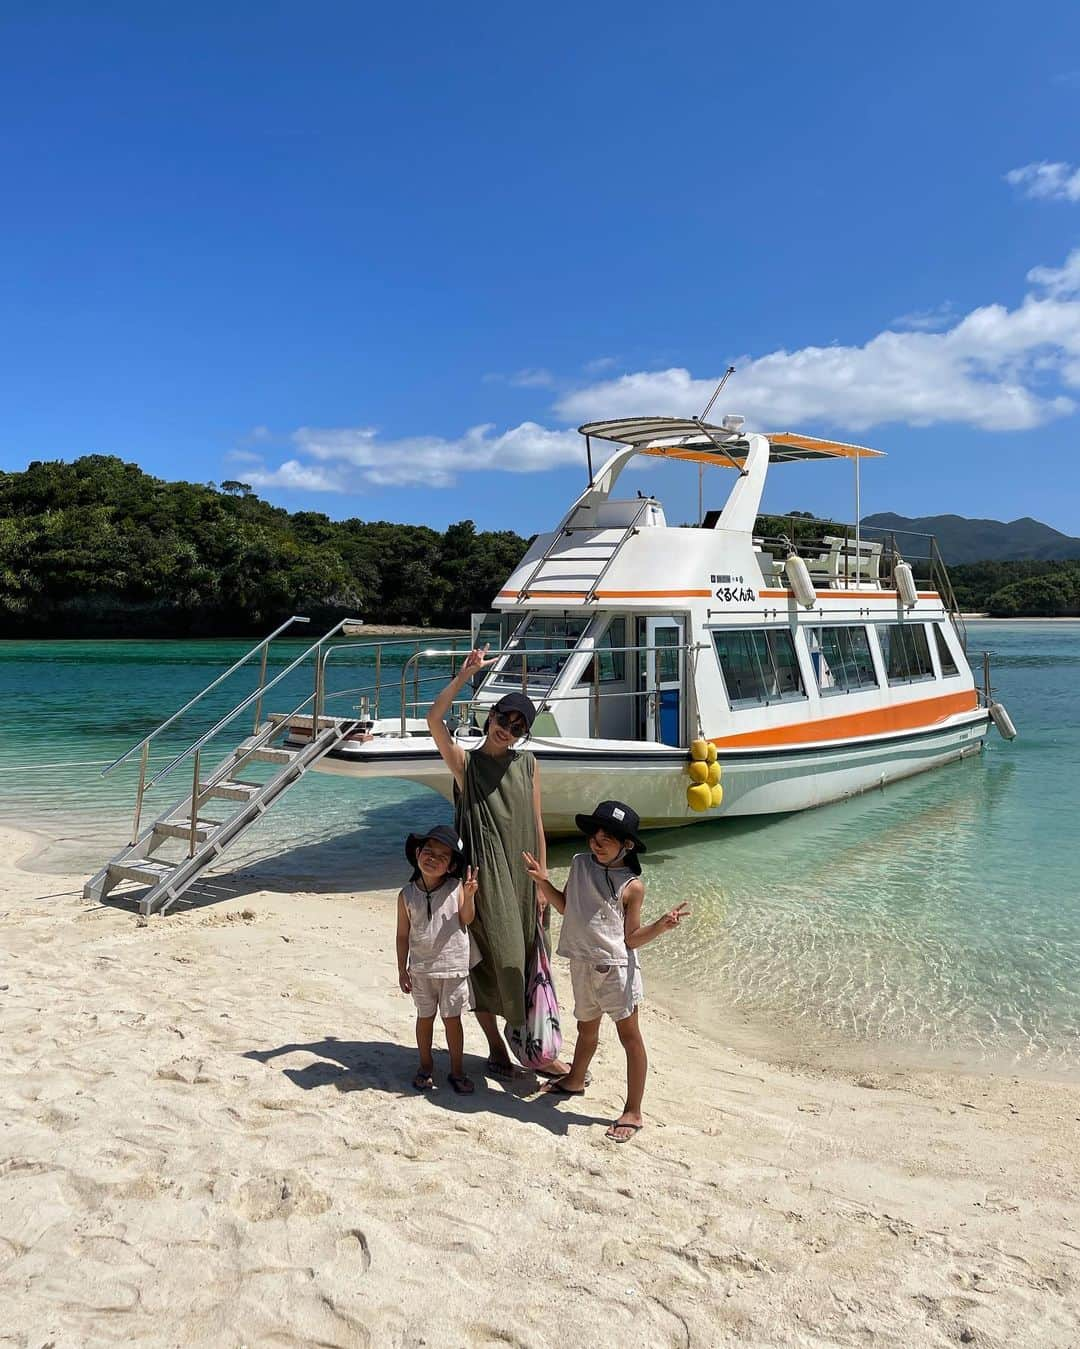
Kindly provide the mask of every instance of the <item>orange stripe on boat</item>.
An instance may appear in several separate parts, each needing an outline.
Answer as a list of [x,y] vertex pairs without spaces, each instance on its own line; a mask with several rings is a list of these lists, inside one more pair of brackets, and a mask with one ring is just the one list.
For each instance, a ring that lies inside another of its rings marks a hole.
[[[887,590],[868,591],[870,590],[855,591],[823,590],[817,592],[817,600],[840,599],[898,599],[897,591]],[[793,597],[793,592],[786,589],[764,589],[758,592],[760,598],[780,598],[784,599]],[[940,600],[940,595],[936,592],[918,592],[918,599]]]
[[[686,590],[601,590],[595,593],[598,599],[628,598],[687,598],[694,597],[709,598],[713,592],[708,589],[688,589]],[[545,590],[529,591],[529,599],[551,598],[577,598],[585,596],[588,592],[583,590],[571,591]],[[511,590],[503,590],[497,593],[499,598],[520,598],[523,592]]]
[[767,746],[792,746],[812,742],[867,737],[905,730],[928,728],[957,713],[974,710],[979,706],[977,693],[972,689],[960,692],[856,713],[780,726],[728,736],[711,738],[718,747]]

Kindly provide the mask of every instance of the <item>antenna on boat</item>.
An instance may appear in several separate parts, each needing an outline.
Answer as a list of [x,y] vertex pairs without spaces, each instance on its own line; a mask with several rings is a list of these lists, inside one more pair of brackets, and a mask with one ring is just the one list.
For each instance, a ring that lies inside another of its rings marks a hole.
[[717,398],[727,382],[731,375],[735,373],[735,367],[730,365],[716,387],[703,412],[697,420],[704,421],[708,415]]
[[[728,380],[735,371],[734,365],[729,365],[726,371],[716,387],[703,412],[696,420],[700,423],[704,421]],[[698,469],[699,482],[698,487],[698,520],[699,526],[704,518],[703,505],[703,463],[699,462]]]

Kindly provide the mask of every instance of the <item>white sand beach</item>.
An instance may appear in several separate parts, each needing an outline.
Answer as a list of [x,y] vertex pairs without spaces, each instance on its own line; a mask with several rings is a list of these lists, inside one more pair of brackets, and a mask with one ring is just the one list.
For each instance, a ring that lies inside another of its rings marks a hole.
[[644,1132],[622,1147],[602,1136],[621,1104],[622,1060],[613,1031],[605,1028],[589,1095],[562,1104],[536,1094],[536,1080],[484,1081],[477,1028],[465,1028],[475,1097],[413,1092],[412,1002],[396,989],[391,892],[283,895],[222,881],[217,900],[147,923],[126,907],[85,905],[79,875],[39,874],[31,836],[0,830],[0,1074],[0,1344],[36,1349],[123,1344],[154,1346],[783,1346],[889,1345],[1064,1346],[1080,1344],[1080,1086],[923,1072],[808,1075],[754,1061],[698,1036],[654,1003],[642,1015],[652,1062]]

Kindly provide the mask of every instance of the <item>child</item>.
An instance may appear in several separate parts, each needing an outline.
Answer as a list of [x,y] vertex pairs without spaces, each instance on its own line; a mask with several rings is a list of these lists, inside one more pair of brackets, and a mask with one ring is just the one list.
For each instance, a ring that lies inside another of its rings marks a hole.
[[441,824],[420,835],[410,834],[405,843],[405,856],[413,868],[412,878],[398,895],[396,943],[399,984],[403,992],[411,993],[417,1009],[416,1038],[421,1062],[412,1084],[419,1091],[433,1090],[432,1036],[436,1012],[442,1015],[450,1060],[449,1084],[457,1094],[472,1094],[475,1085],[464,1073],[461,1013],[472,1006],[468,972],[472,962],[468,925],[475,918],[476,868],[464,870],[465,846],[455,829]]
[[564,917],[557,952],[569,958],[578,1036],[570,1072],[543,1089],[559,1095],[582,1095],[588,1083],[587,1068],[597,1048],[601,1020],[605,1012],[613,1018],[627,1059],[627,1093],[624,1111],[604,1135],[613,1142],[624,1143],[643,1127],[641,1106],[647,1071],[647,1057],[636,1011],[644,993],[635,950],[675,926],[690,912],[683,903],[647,926],[640,926],[644,889],[637,855],[647,850],[637,834],[639,817],[631,807],[617,801],[603,801],[591,815],[576,815],[577,827],[588,837],[589,852],[574,856],[564,892],[550,883],[547,872],[528,852],[524,855],[528,872],[537,885],[542,902],[550,902]]

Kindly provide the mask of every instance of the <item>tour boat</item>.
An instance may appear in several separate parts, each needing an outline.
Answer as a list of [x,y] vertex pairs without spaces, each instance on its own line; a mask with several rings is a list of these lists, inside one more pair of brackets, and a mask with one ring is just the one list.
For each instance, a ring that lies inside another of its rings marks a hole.
[[[575,814],[606,798],[630,802],[647,830],[713,819],[793,811],[835,801],[979,752],[993,719],[1006,736],[1016,733],[986,683],[980,689],[966,658],[964,628],[935,541],[920,550],[858,525],[840,530],[799,517],[784,537],[754,534],[769,466],[794,461],[851,460],[855,469],[857,520],[860,464],[880,451],[802,434],[745,432],[742,418],[636,417],[583,425],[589,482],[553,531],[538,535],[473,632],[487,642],[496,661],[455,709],[454,733],[465,748],[476,745],[488,709],[509,689],[523,689],[540,709],[526,745],[540,765],[545,826],[553,833],[573,832]],[[363,695],[360,720],[311,766],[316,770],[358,777],[400,777],[452,798],[452,785],[422,716],[435,695],[431,676],[464,656],[432,644],[393,669],[401,704],[396,716],[382,716],[391,680]],[[695,525],[670,525],[656,496],[615,496],[622,470],[637,456],[732,473],[735,479],[723,509],[702,514]],[[289,716],[285,748],[302,747],[331,705],[317,698],[312,716]],[[591,467],[596,440],[616,446],[598,472]]]

